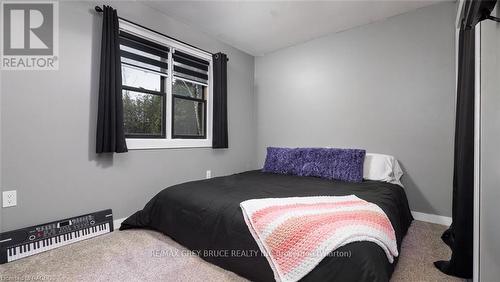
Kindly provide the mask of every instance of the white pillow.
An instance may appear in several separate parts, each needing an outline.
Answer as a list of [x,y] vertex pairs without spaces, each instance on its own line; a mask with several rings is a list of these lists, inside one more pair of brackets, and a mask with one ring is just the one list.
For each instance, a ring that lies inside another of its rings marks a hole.
[[401,184],[400,179],[403,174],[403,172],[397,160],[393,156],[381,154],[367,153],[364,160],[363,174],[363,178],[369,180],[383,181],[386,182],[399,185],[399,186],[403,187],[402,182]]

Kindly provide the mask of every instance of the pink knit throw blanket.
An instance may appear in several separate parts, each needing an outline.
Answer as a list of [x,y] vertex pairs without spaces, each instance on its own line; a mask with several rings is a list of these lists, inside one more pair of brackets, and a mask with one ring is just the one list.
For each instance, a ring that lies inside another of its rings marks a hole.
[[385,252],[391,264],[398,253],[395,233],[390,221],[379,206],[361,199],[352,194],[348,196],[326,196],[279,198],[253,199],[240,203],[246,224],[257,243],[261,251],[266,257],[274,273],[276,281],[298,281],[317,266],[323,259],[336,249],[351,242],[362,241],[369,241],[378,244]]

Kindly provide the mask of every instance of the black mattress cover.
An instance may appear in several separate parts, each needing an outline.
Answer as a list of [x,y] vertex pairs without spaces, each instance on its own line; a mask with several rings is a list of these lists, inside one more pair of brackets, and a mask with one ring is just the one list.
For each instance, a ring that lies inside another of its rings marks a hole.
[[[309,177],[303,177],[266,173],[259,171],[250,171],[228,176],[185,183],[164,189],[148,202],[145,207],[128,218],[122,223],[120,230],[135,228],[144,228],[156,230],[165,234],[191,250],[199,252],[200,256],[207,261],[254,281],[274,281],[274,275],[266,259],[261,253],[245,222],[239,204],[248,199],[311,196],[329,195],[327,196],[355,195],[360,198],[378,205],[387,215],[391,222],[395,231],[399,251],[401,247],[401,242],[413,219],[410,212],[406,195],[402,187],[384,182],[372,181],[365,181],[361,183],[349,183]],[[300,281],[388,281],[392,275],[397,258],[394,264],[389,263],[384,251],[375,243],[363,241],[350,243],[338,249],[325,259]]]

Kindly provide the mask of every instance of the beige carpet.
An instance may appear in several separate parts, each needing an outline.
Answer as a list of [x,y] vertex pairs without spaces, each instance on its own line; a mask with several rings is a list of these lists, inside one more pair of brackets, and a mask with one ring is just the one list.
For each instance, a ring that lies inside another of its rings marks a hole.
[[[191,254],[184,248],[169,238],[157,232],[141,230],[120,231],[70,245],[0,266],[0,280],[18,281],[22,280],[67,281],[199,281],[247,281],[233,273],[212,265]],[[461,281],[440,273],[433,266],[432,262],[439,259],[447,259],[450,253],[447,247],[440,241],[439,237],[444,230],[444,226],[414,221],[403,243],[401,257],[391,281]]]

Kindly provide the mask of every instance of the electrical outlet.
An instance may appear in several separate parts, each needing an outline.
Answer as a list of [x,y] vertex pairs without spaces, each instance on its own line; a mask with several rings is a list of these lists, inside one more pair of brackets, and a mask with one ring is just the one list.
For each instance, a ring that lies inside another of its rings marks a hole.
[[10,191],[3,191],[2,195],[2,199],[3,203],[2,207],[9,207],[16,206],[17,204],[17,194],[16,190],[12,190]]
[[206,173],[206,179],[210,179],[211,177],[211,170],[207,170]]

